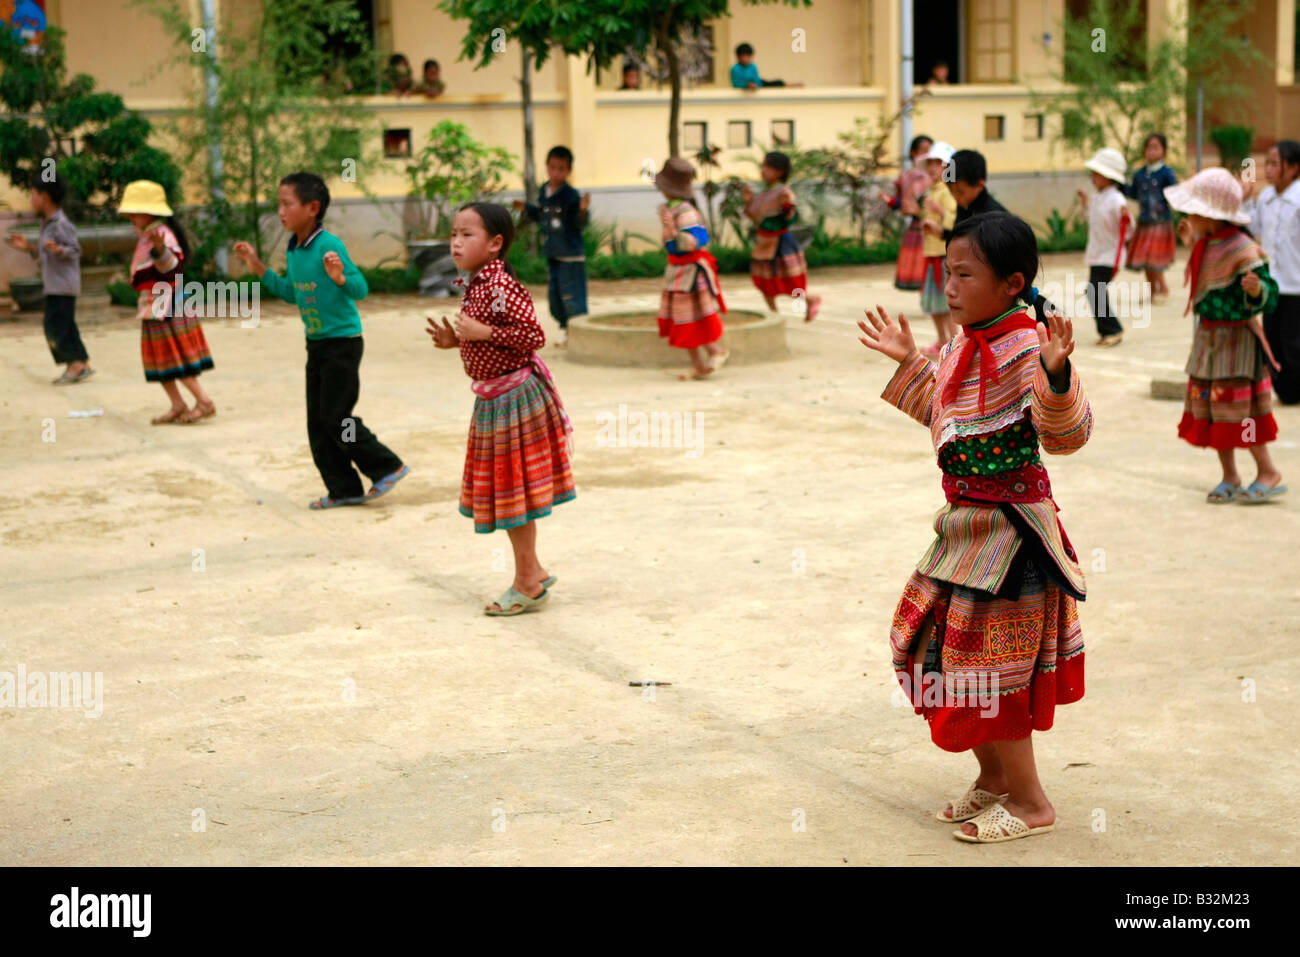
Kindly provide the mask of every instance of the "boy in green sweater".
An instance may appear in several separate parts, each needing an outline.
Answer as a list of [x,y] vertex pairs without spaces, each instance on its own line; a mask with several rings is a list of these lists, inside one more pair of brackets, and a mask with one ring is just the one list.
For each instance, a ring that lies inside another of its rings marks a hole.
[[[314,510],[361,504],[387,493],[410,469],[352,414],[359,394],[359,367],[363,352],[362,325],[355,302],[368,294],[368,284],[349,257],[344,243],[321,226],[331,196],[321,176],[299,171],[282,178],[278,192],[279,219],[290,234],[286,278],[270,271],[247,242],[237,242],[233,249],[272,294],[297,305],[306,328],[307,350],[306,380],[307,426],[310,449],[329,494],[309,503]],[[353,464],[375,484],[365,494]]]

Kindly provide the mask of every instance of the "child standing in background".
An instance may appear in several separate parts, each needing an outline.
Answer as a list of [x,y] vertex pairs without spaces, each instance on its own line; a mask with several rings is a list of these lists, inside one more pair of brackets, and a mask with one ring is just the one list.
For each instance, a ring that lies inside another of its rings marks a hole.
[[1130,199],[1138,201],[1140,206],[1137,225],[1128,254],[1128,269],[1144,270],[1151,291],[1153,305],[1166,301],[1169,291],[1164,274],[1174,259],[1176,243],[1171,211],[1164,195],[1164,189],[1177,183],[1177,177],[1164,162],[1166,151],[1166,137],[1160,133],[1152,133],[1147,138],[1144,148],[1146,165],[1136,172],[1130,185],[1120,185],[1120,190]]
[[587,285],[585,269],[585,249],[582,232],[587,223],[590,194],[580,195],[567,181],[572,169],[573,153],[564,146],[555,146],[547,155],[548,182],[540,190],[537,205],[517,200],[513,203],[514,208],[539,224],[544,238],[543,252],[548,262],[548,295],[550,312],[561,328],[557,346],[567,345],[567,327],[569,318],[587,313]]
[[1088,242],[1085,252],[1085,261],[1089,268],[1088,294],[1099,337],[1098,346],[1109,347],[1119,344],[1123,336],[1123,327],[1111,311],[1107,285],[1117,272],[1123,260],[1125,240],[1131,218],[1121,189],[1125,181],[1126,165],[1122,154],[1117,150],[1107,148],[1098,151],[1085,165],[1089,171],[1096,194],[1091,198],[1082,190],[1078,191],[1079,199],[1089,216]]
[[758,236],[751,257],[751,278],[763,295],[770,311],[777,311],[776,295],[788,295],[805,298],[805,321],[813,321],[820,307],[821,296],[807,296],[807,267],[804,253],[789,229],[797,219],[795,196],[787,184],[791,169],[791,160],[787,154],[775,151],[766,154],[760,172],[766,190],[756,196],[747,183],[743,186],[744,214],[756,224]]
[[465,205],[455,216],[451,240],[452,256],[458,268],[471,274],[454,329],[445,316],[440,327],[430,318],[426,328],[437,348],[458,348],[475,397],[459,506],[461,514],[473,518],[476,534],[506,529],[514,552],[515,576],[511,587],[483,611],[489,616],[513,616],[535,608],[546,599],[557,578],[545,570],[537,557],[537,520],[577,495],[570,467],[570,424],[549,369],[537,354],[546,341],[529,296],[505,260],[515,233],[510,213],[504,206],[482,202]]
[[949,316],[949,307],[944,291],[947,278],[945,274],[945,242],[942,237],[955,226],[959,205],[943,179],[944,167],[953,160],[954,150],[948,143],[937,142],[921,157],[931,184],[920,201],[924,232],[924,272],[921,296],[921,309],[930,316],[936,328],[937,342],[922,349],[922,354],[929,358],[936,358],[941,348],[956,335],[956,327]]
[[[186,236],[167,202],[164,188],[157,183],[140,179],[125,186],[118,213],[129,218],[139,237],[132,259],[130,284],[138,291],[138,317],[142,322],[141,337],[142,358],[146,381],[161,383],[172,404],[168,412],[151,420],[154,425],[171,423],[190,424],[216,414],[215,405],[198,380],[199,374],[215,367],[198,316],[187,315],[177,279],[190,252]],[[195,407],[188,409],[177,384],[184,385],[196,399]]]
[[1038,451],[1066,455],[1082,447],[1091,435],[1092,413],[1070,358],[1074,345],[1070,320],[1053,314],[1045,326],[1029,316],[1024,298],[1040,266],[1033,229],[1009,213],[977,215],[957,225],[947,251],[949,274],[946,290],[962,334],[934,366],[917,351],[907,321],[867,310],[870,324],[859,322],[864,344],[899,363],[881,398],[929,428],[949,506],[935,518],[936,540],[911,575],[893,617],[889,638],[894,668],[917,713],[926,716],[933,742],[948,752],[974,751],[980,774],[965,794],[934,815],[941,822],[965,822],[952,836],[973,843],[1005,842],[1053,830],[1056,816],[1036,771],[1032,733],[1052,728],[1056,707],[1083,698],[1085,654],[1077,610],[1086,588],[1076,554],[1058,520],[1050,483]]
[[1278,371],[1273,377],[1273,386],[1279,402],[1288,405],[1300,403],[1300,141],[1282,140],[1269,149],[1265,161],[1265,175],[1269,184],[1261,193],[1252,216],[1251,231],[1270,259],[1270,273],[1277,282],[1279,292],[1276,308],[1263,316],[1263,329],[1278,365]]
[[[247,241],[235,243],[234,250],[273,295],[298,306],[306,329],[307,349],[306,382],[307,431],[313,459],[328,492],[308,505],[317,510],[364,504],[383,495],[410,472],[408,467],[376,437],[352,411],[359,397],[359,369],[364,347],[360,316],[355,303],[369,294],[366,280],[351,260],[343,242],[323,228],[322,222],[331,198],[324,180],[314,173],[298,172],[285,176],[278,187],[279,220],[290,234],[285,278],[268,269]],[[374,483],[366,493],[352,463]]]
[[903,170],[894,184],[895,190],[893,196],[881,190],[880,196],[889,208],[901,212],[908,220],[901,242],[894,282],[896,288],[904,290],[921,289],[925,270],[924,235],[919,201],[933,183],[920,162],[920,157],[928,153],[933,143],[932,138],[917,135],[909,146],[910,168]]
[[[1185,409],[1177,434],[1194,446],[1215,448],[1222,467],[1222,481],[1207,494],[1207,501],[1216,505],[1237,500],[1247,504],[1259,504],[1287,491],[1266,446],[1277,437],[1277,424],[1272,412],[1271,382],[1266,360],[1273,358],[1255,314],[1275,310],[1279,286],[1269,273],[1266,254],[1240,227],[1249,221],[1240,209],[1242,198],[1240,185],[1228,170],[1215,166],[1164,192],[1172,208],[1187,214],[1179,231],[1193,243],[1185,279],[1190,287],[1187,311],[1194,310],[1198,321],[1186,370],[1189,378]],[[1243,490],[1235,461],[1235,448],[1247,448],[1255,459],[1258,472],[1255,482]]]
[[39,179],[29,188],[32,209],[43,219],[37,244],[33,244],[17,233],[9,233],[8,242],[14,248],[38,258],[45,296],[44,333],[54,361],[67,366],[54,385],[78,384],[95,373],[88,365],[88,356],[75,320],[76,299],[81,290],[80,259],[81,252],[76,229],[61,208],[65,193],[64,182],[57,178],[48,182]]
[[[679,376],[681,380],[704,378],[723,366],[729,354],[719,343],[725,329],[718,314],[727,312],[719,284],[715,259],[705,248],[709,235],[703,219],[693,202],[693,168],[687,160],[675,157],[667,160],[653,182],[667,200],[657,208],[663,230],[661,234],[668,256],[658,320],[660,337],[668,338],[669,345],[688,350],[693,372]],[[712,360],[706,364],[704,354]]]

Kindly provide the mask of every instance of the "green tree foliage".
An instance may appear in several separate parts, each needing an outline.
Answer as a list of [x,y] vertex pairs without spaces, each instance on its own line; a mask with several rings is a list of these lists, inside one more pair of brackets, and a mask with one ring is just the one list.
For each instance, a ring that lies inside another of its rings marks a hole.
[[179,199],[180,167],[164,152],[148,143],[153,130],[148,120],[127,109],[120,95],[96,90],[93,78],[80,73],[68,80],[63,31],[53,26],[46,31],[40,54],[27,53],[23,39],[14,31],[0,27],[0,98],[6,115],[0,121],[0,170],[16,188],[25,188],[41,179],[49,157],[55,161],[54,174],[63,180],[69,191],[65,205],[70,215],[83,220],[112,218],[126,183],[140,178],[158,181],[174,200]]
[[1062,118],[1053,140],[1071,154],[1086,155],[1106,146],[1119,149],[1132,164],[1140,161],[1147,133],[1181,131],[1190,96],[1193,100],[1198,79],[1220,104],[1242,99],[1248,91],[1236,79],[1265,63],[1264,56],[1239,40],[1240,29],[1231,29],[1250,7],[1244,0],[1223,0],[1197,4],[1191,20],[1171,21],[1163,39],[1149,45],[1142,4],[1107,0],[1093,0],[1085,17],[1067,17],[1063,27],[1065,71],[1057,78],[1070,86],[1062,90],[1034,92],[1035,108]]
[[429,237],[449,236],[453,208],[468,202],[486,199],[504,188],[503,177],[514,171],[513,157],[503,148],[485,146],[474,139],[465,126],[444,120],[431,129],[426,145],[406,168],[406,174],[411,185],[411,195],[419,198],[421,228]]

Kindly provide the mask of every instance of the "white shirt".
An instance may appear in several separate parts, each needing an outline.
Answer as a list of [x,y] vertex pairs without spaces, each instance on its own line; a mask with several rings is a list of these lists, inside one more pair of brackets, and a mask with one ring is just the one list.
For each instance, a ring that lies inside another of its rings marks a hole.
[[[1120,227],[1121,219],[1128,210],[1126,199],[1116,186],[1111,186],[1100,192],[1094,192],[1088,203],[1089,219],[1088,239],[1085,254],[1085,263],[1090,266],[1114,266],[1119,246]],[[1131,225],[1126,237],[1132,233]],[[1121,258],[1120,267],[1125,264]]]
[[1275,186],[1269,185],[1261,193],[1251,219],[1251,231],[1269,257],[1269,273],[1278,283],[1282,295],[1300,295],[1300,180],[1292,182],[1279,196]]

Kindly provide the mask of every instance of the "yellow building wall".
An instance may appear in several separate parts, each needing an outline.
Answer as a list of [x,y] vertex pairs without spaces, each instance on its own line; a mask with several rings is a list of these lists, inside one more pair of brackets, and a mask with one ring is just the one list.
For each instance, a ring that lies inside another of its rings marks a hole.
[[95,80],[97,89],[121,95],[133,108],[147,109],[175,99],[185,72],[175,65],[176,44],[165,32],[156,18],[126,4],[124,0],[58,0],[57,5],[50,3],[48,12],[51,23],[64,29],[69,76],[84,72]]

